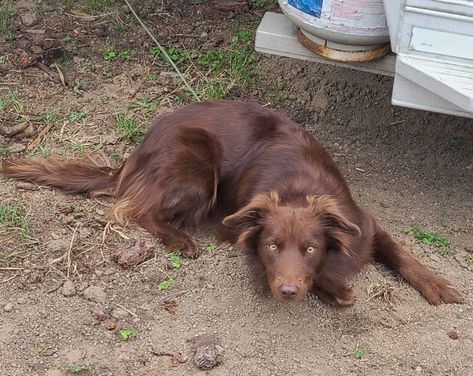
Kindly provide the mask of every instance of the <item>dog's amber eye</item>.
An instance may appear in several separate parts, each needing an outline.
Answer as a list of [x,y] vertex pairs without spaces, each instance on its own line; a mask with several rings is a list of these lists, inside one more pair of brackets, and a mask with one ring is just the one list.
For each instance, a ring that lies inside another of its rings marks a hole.
[[306,252],[309,254],[314,254],[316,252],[316,248],[313,246],[309,246],[308,248],[307,246]]
[[278,248],[276,244],[274,243],[269,243],[268,246],[268,250],[272,252],[276,252]]

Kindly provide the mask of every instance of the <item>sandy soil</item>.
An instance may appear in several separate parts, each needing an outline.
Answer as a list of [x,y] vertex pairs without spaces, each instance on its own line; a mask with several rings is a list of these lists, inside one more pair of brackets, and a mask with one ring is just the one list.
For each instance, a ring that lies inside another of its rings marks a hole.
[[[300,304],[281,304],[252,290],[243,257],[229,245],[216,242],[211,228],[190,229],[204,251],[198,260],[181,259],[177,269],[158,241],[139,229],[107,225],[106,214],[109,203],[7,180],[0,180],[0,220],[5,209],[19,208],[17,219],[0,225],[0,375],[206,375],[192,363],[197,339],[209,338],[223,347],[222,363],[207,373],[217,375],[472,375],[473,353],[473,307],[470,296],[473,277],[473,120],[393,107],[390,103],[392,79],[340,68],[262,55],[252,66],[251,86],[235,84],[226,97],[259,102],[280,109],[319,138],[338,162],[358,202],[375,214],[383,225],[423,262],[448,279],[467,296],[464,304],[432,307],[411,287],[380,265],[370,265],[353,282],[356,292],[355,306],[344,309],[329,307],[313,295]],[[0,97],[7,102],[0,112],[0,151],[2,157],[37,156],[79,156],[98,150],[115,165],[133,148],[133,138],[123,138],[116,115],[129,115],[144,130],[155,115],[169,111],[190,100],[169,66],[149,54],[150,41],[123,6],[95,10],[86,2],[21,1],[8,25],[16,39],[0,43]],[[211,3],[200,1],[145,1],[136,8],[165,45],[191,49],[227,51],[233,34],[242,31],[253,33],[265,9],[214,10]],[[112,260],[112,255],[135,240],[148,240],[155,248],[155,257],[131,270],[124,270]],[[456,252],[442,257],[437,246],[424,245],[402,230],[409,225],[444,236]],[[189,79],[205,76],[210,83],[208,72],[187,63],[183,65]],[[116,52],[136,49],[133,56],[104,59],[114,46]],[[26,149],[50,123],[40,148]],[[175,284],[161,292],[155,287],[170,275]],[[20,123],[24,129],[15,136],[6,135],[5,130]],[[137,331],[127,340],[122,339],[124,328]],[[44,63],[43,69],[27,62],[30,58]],[[63,86],[54,62],[65,78]],[[92,18],[76,11],[98,16]]]

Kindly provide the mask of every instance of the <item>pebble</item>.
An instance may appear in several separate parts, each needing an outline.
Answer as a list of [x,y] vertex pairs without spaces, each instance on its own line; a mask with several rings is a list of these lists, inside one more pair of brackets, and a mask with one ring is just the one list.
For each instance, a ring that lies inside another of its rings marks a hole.
[[119,320],[122,319],[126,318],[129,314],[128,312],[120,308],[116,308],[112,310],[111,316],[114,318]]
[[105,319],[105,325],[106,329],[111,331],[116,329],[116,325],[115,321],[111,319],[107,319],[106,321]]
[[422,367],[421,366],[417,366],[415,369],[416,374],[417,373],[421,373],[422,371]]
[[75,349],[73,349],[66,354],[66,357],[71,364],[77,363],[83,359],[84,359],[86,354],[85,353],[83,350]]
[[22,297],[20,297],[19,299],[18,297],[17,303],[21,305],[26,303],[26,299]]
[[70,297],[75,295],[76,294],[76,290],[74,285],[72,281],[68,280],[63,284],[62,289],[62,294],[66,297]]
[[31,26],[35,24],[37,21],[37,17],[34,13],[28,12],[27,13],[23,13],[20,17],[22,23],[27,26]]
[[68,249],[69,245],[69,241],[62,239],[53,239],[46,244],[46,247],[51,251],[55,252],[64,251]]
[[33,183],[27,182],[18,182],[16,186],[17,188],[21,190],[34,191],[39,190],[39,189],[38,185]]
[[3,308],[5,312],[11,312],[13,309],[13,304],[10,302],[8,302]]
[[96,208],[95,211],[97,214],[103,216],[105,213],[105,211],[99,208]]
[[101,288],[97,286],[90,286],[84,290],[84,297],[88,300],[98,303],[104,303],[106,299],[106,295],[105,291]]

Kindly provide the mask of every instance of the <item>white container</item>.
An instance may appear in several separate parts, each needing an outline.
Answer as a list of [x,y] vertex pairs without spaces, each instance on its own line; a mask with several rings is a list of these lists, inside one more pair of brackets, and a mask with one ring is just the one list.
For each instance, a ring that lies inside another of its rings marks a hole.
[[299,40],[304,46],[317,53],[332,59],[346,61],[364,61],[383,56],[390,51],[388,46],[389,34],[382,0],[279,0],[279,4],[282,10],[300,29],[297,36]]

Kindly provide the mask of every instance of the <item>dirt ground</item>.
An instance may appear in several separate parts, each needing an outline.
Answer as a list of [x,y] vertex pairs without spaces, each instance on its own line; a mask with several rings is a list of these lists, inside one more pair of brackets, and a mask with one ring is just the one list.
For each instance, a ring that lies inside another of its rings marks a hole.
[[[204,375],[319,375],[473,375],[473,305],[470,297],[473,275],[473,120],[394,107],[390,103],[392,78],[271,56],[253,56],[250,62],[238,60],[238,54],[253,43],[251,38],[265,10],[278,8],[254,0],[249,8],[236,1],[227,9],[210,1],[133,1],[146,24],[164,45],[172,47],[177,60],[184,50],[188,52],[180,67],[202,97],[226,97],[256,102],[280,109],[319,138],[339,164],[357,201],[376,215],[382,224],[424,263],[448,279],[466,295],[464,304],[432,307],[416,291],[381,265],[369,265],[353,282],[357,297],[353,308],[331,308],[312,295],[300,304],[281,304],[252,290],[246,265],[238,250],[216,241],[211,228],[190,229],[202,248],[202,255],[196,260],[170,258],[158,241],[139,229],[107,224],[108,201],[68,195],[49,188],[2,179],[0,187],[0,375]],[[96,152],[113,165],[120,163],[155,116],[192,100],[168,65],[149,51],[154,45],[124,6],[109,0],[63,1],[29,1],[14,2],[0,32],[0,157],[16,158],[23,155],[71,157]],[[131,270],[123,270],[112,257],[137,240],[147,240],[154,248],[156,256]],[[217,342],[223,349],[222,362],[210,371],[200,371],[193,363],[194,351],[200,340]],[[416,226],[426,234],[435,234],[449,243],[447,248],[423,243],[403,229]],[[232,66],[213,68],[198,58],[206,51],[218,51],[217,58]],[[1,2],[0,16],[9,4]]]

